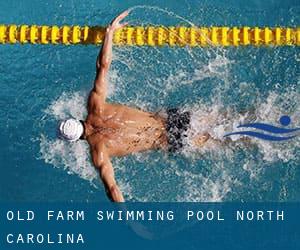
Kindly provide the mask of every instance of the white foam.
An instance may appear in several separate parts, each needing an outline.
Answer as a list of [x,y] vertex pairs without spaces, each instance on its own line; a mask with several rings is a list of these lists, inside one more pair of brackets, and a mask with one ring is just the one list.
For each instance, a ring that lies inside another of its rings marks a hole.
[[[57,138],[52,139],[46,135],[42,134],[39,140],[40,142],[40,158],[44,160],[47,163],[59,168],[66,170],[70,174],[76,174],[80,177],[91,182],[98,176],[94,168],[91,164],[89,155],[89,151],[87,143],[83,141],[78,141],[74,143],[66,142]],[[54,119],[56,125],[59,120],[69,118],[70,116],[79,119],[84,119],[86,115],[86,99],[87,95],[77,92],[73,93],[63,93],[57,100],[53,101],[49,107],[44,111],[49,118],[48,120]],[[51,129],[55,131],[55,127]]]
[[[230,137],[234,143],[224,144],[224,134],[235,130],[238,125],[249,121],[266,122],[276,125],[280,116],[285,113],[291,115],[295,127],[300,127],[300,97],[299,90],[291,88],[282,93],[271,92],[265,97],[259,93],[255,83],[242,82],[237,86],[240,96],[255,96],[253,106],[254,112],[238,113],[234,107],[228,108],[226,102],[226,95],[232,86],[229,80],[231,75],[230,67],[236,63],[228,58],[223,49],[213,50],[209,48],[194,50],[187,48],[173,48],[169,50],[165,48],[163,54],[158,48],[130,48],[114,48],[114,60],[109,79],[109,96],[113,99],[120,100],[128,105],[136,106],[146,110],[156,110],[167,106],[169,96],[180,87],[189,87],[200,81],[209,79],[218,81],[214,86],[214,92],[209,101],[196,100],[193,105],[184,105],[184,109],[192,112],[191,128],[188,132],[184,153],[186,157],[183,167],[180,162],[164,153],[156,154],[140,153],[123,158],[114,158],[113,163],[117,180],[127,200],[142,201],[222,201],[226,200],[236,186],[243,187],[240,176],[248,176],[252,182],[259,180],[265,166],[275,161],[300,161],[299,154],[300,138],[281,144],[276,144],[256,139],[250,139],[251,145],[241,142],[241,136]],[[48,135],[40,135],[40,149],[41,157],[45,162],[62,169],[92,183],[98,182],[98,176],[90,161],[88,145],[81,141],[71,145]],[[62,96],[52,102],[45,112],[46,120],[56,122],[60,119],[64,119],[70,116],[82,119],[86,117],[86,103],[87,93],[63,93]],[[208,132],[213,139],[207,142],[204,147],[196,148],[192,142],[196,135]],[[242,159],[237,157],[236,150],[242,150],[245,155]],[[173,17],[187,21],[164,9],[161,13],[167,13]],[[127,92],[130,84],[136,84],[135,92]],[[144,10],[144,6],[132,8]],[[209,166],[209,169],[201,169],[202,165],[203,160],[203,167]],[[192,67],[185,66],[192,62]],[[151,12],[158,9],[149,8]],[[152,91],[150,99],[148,91]],[[258,148],[258,153],[252,148]],[[157,70],[162,70],[158,75]]]
[[[216,100],[209,105],[200,102],[192,107],[185,106],[183,109],[192,111],[192,121],[188,139],[194,138],[196,134],[207,132],[216,140],[208,142],[203,148],[195,148],[190,141],[186,142],[189,147],[185,148],[184,154],[191,159],[190,166],[194,165],[199,158],[210,159],[213,163],[211,174],[207,176],[181,168],[176,161],[170,159],[165,155],[156,156],[152,158],[144,152],[131,156],[129,165],[121,160],[114,160],[114,166],[120,187],[124,193],[127,200],[150,201],[166,200],[165,196],[157,196],[150,192],[139,194],[140,190],[145,189],[143,182],[144,175],[142,170],[133,169],[135,164],[143,162],[146,169],[156,169],[162,160],[166,166],[158,175],[170,178],[175,174],[179,179],[177,184],[181,191],[171,200],[182,201],[220,201],[224,200],[238,181],[232,174],[234,163],[225,167],[223,162],[229,162],[234,159],[237,146],[242,148],[249,155],[249,159],[245,159],[239,168],[249,174],[250,179],[254,181],[258,179],[262,172],[265,162],[273,162],[278,160],[287,161],[300,159],[297,153],[300,146],[299,138],[287,144],[276,144],[251,138],[251,143],[257,146],[263,158],[252,161],[251,152],[247,144],[240,143],[232,145],[223,145],[224,140],[223,134],[231,131],[240,124],[255,117],[255,121],[272,123],[276,124],[279,118],[285,111],[291,115],[295,127],[299,126],[299,110],[300,94],[290,89],[285,93],[277,94],[272,91],[264,101],[257,102],[254,114],[248,113],[242,114],[224,107],[220,100]],[[47,163],[64,170],[71,174],[76,174],[81,178],[89,181],[93,184],[99,178],[90,161],[88,145],[82,141],[71,144],[57,139],[51,139],[45,135],[41,135],[40,142],[40,149],[41,157]],[[52,119],[63,119],[72,116],[82,119],[86,114],[86,94],[74,93],[63,93],[61,97],[54,101],[45,112]],[[133,183],[131,179],[140,178],[140,182]],[[238,136],[232,140],[238,140],[242,137]],[[147,103],[143,103],[146,108]]]
[[[292,118],[292,127],[300,127],[300,105],[299,107],[300,99],[300,93],[298,93],[292,89],[287,89],[286,91],[280,94],[273,92],[270,93],[266,101],[260,104],[257,109],[257,121],[267,121],[274,124],[279,124],[279,119],[283,114],[287,114]],[[255,142],[264,156],[264,161],[273,161],[280,160],[284,162],[288,162],[290,160],[295,160],[300,159],[297,150],[299,150],[300,144],[300,138],[299,136],[294,139],[286,142],[287,143],[274,143],[261,140],[255,140]]]
[[89,181],[93,184],[93,182],[97,177],[98,175],[94,168],[91,164],[90,161],[88,145],[84,141],[79,141],[75,143],[70,143],[62,141],[57,139],[53,140],[48,139],[45,135],[41,135],[40,142],[40,151],[41,157],[45,162],[54,166],[55,167],[63,168],[69,174],[76,174],[81,178]]
[[[300,94],[292,90],[288,90],[284,93],[278,94],[271,92],[264,102],[258,102],[253,112],[248,112],[241,114],[236,111],[228,109],[224,110],[223,104],[218,101],[210,105],[199,103],[193,107],[185,107],[185,110],[192,110],[191,123],[191,128],[188,132],[188,136],[186,142],[185,142],[188,147],[186,147],[184,152],[187,154],[197,151],[202,153],[208,150],[220,150],[220,147],[225,140],[224,135],[233,131],[240,131],[247,130],[243,128],[237,129],[239,125],[250,121],[255,122],[259,122],[270,123],[279,126],[279,118],[287,112],[291,116],[294,127],[299,127],[299,121],[300,107],[296,104],[300,102]],[[285,162],[292,160],[298,157],[295,150],[300,147],[300,138],[298,137],[291,141],[284,143],[276,143],[253,138],[249,138],[251,143],[257,145],[260,151],[263,155],[265,161],[272,161],[281,160]],[[215,141],[207,144],[202,148],[195,147],[193,140],[199,135],[203,134],[208,132]],[[230,137],[232,141],[240,141],[241,138],[245,138],[247,136],[235,135]],[[243,143],[238,146],[243,146],[245,151],[250,143]],[[290,111],[286,108],[290,106]],[[234,150],[234,145],[232,149]]]
[[86,103],[87,93],[81,93],[77,92],[73,93],[66,93],[64,92],[56,101],[52,102],[50,106],[45,110],[45,113],[55,118],[60,120],[70,118],[68,117],[73,117],[79,119],[84,119],[87,114],[86,107],[85,109]]

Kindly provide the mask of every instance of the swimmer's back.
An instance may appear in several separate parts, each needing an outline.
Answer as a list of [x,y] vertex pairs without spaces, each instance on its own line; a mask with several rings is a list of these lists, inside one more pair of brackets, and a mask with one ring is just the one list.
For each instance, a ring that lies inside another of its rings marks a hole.
[[138,152],[165,146],[166,142],[165,128],[165,124],[163,119],[151,113],[123,105],[117,104],[103,103],[101,108],[91,109],[86,121],[90,124],[97,130],[97,128],[101,129],[101,138],[99,137],[100,133],[96,133],[92,136],[98,138],[88,139],[89,143],[97,143],[103,140],[111,156],[120,156],[136,152]]

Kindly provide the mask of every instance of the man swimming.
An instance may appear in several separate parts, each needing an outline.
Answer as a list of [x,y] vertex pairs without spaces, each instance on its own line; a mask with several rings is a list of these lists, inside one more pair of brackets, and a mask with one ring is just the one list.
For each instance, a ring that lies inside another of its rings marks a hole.
[[[107,90],[107,78],[112,59],[112,45],[114,32],[118,29],[125,27],[128,23],[119,23],[128,15],[129,11],[125,11],[113,20],[107,28],[102,48],[97,58],[96,65],[96,75],[93,88],[89,94],[88,103],[88,114],[85,121],[81,121],[72,118],[61,122],[59,125],[59,134],[60,138],[73,142],[82,139],[87,140],[90,146],[92,160],[95,167],[99,172],[109,198],[113,201],[118,202],[123,202],[124,198],[115,180],[113,167],[109,158],[122,156],[137,152],[155,149],[169,150],[171,152],[179,151],[183,146],[183,140],[190,123],[190,112],[181,112],[177,109],[169,109],[167,112],[167,119],[156,114],[143,111],[123,105],[108,103],[106,102]],[[200,146],[204,144],[209,138],[209,134],[202,134],[195,137],[194,141],[195,145]]]

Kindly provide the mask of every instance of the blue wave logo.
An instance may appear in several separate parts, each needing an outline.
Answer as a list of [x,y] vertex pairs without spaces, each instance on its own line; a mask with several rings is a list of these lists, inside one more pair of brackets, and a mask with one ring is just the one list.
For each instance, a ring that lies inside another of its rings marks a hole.
[[[257,138],[260,139],[270,141],[284,141],[292,139],[296,137],[297,133],[296,132],[300,131],[300,128],[283,128],[290,125],[291,123],[291,118],[288,116],[282,116],[279,121],[280,123],[283,127],[277,127],[269,124],[263,123],[250,123],[241,125],[236,128],[250,128],[263,131],[261,132],[255,131],[244,131],[232,132],[224,135],[224,137],[228,137],[234,135],[244,135]],[[267,132],[268,133],[262,133],[262,132]]]

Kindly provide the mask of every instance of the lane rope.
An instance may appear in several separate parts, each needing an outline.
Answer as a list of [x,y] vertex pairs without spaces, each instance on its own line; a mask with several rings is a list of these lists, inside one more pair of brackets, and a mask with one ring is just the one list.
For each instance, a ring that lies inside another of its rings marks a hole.
[[[118,45],[139,46],[188,46],[192,47],[219,46],[245,46],[249,45],[256,46],[300,46],[300,27],[188,27],[180,26],[176,27],[172,26],[150,26],[146,27],[138,26],[134,27],[126,27],[115,32],[114,37],[114,44]],[[33,44],[62,44],[66,45],[89,44],[102,44],[104,37],[106,28],[98,26],[60,26],[13,25],[0,25],[0,44],[14,44],[19,43],[24,44],[28,43]]]

